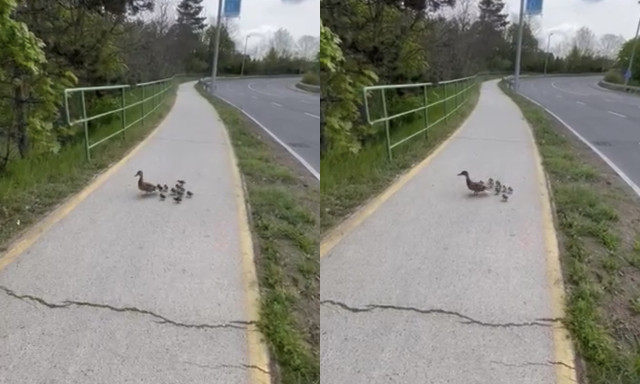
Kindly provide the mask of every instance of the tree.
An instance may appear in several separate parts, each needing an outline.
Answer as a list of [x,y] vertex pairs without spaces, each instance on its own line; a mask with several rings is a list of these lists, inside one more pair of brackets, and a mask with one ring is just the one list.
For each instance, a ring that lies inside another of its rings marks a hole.
[[290,58],[294,55],[296,48],[296,44],[294,39],[289,31],[283,28],[279,28],[274,34],[271,40],[270,45],[274,50],[277,53],[278,57],[285,58]]
[[595,54],[596,44],[596,37],[594,33],[587,27],[582,26],[577,32],[573,40],[573,44],[577,49],[579,53],[583,56],[592,56]]
[[[626,71],[628,67],[632,52],[635,39],[631,39],[624,43],[618,54],[618,62],[620,67],[622,71]],[[638,49],[631,69],[632,75],[631,79],[640,82],[640,49]],[[638,43],[640,47],[640,40]]]
[[57,97],[63,87],[72,85],[76,79],[70,72],[66,72],[62,82],[52,81],[46,72],[47,62],[44,50],[44,44],[24,23],[13,19],[16,4],[15,0],[0,0],[0,58],[0,137],[3,148],[0,148],[0,171],[4,171],[11,156],[12,149],[17,148],[19,155],[23,158],[27,156],[30,150],[35,148],[38,152],[57,149],[54,128],[52,122],[57,114],[61,99]]
[[617,55],[626,40],[620,35],[606,34],[601,36],[598,42],[598,53],[603,56],[607,58],[614,59]]
[[502,0],[480,0],[478,5],[479,11],[479,16],[478,21],[474,24],[477,38],[474,51],[474,55],[484,63],[484,65],[492,68],[505,66],[500,61],[504,62],[504,52],[506,48],[504,38],[505,29],[508,24],[507,15],[503,11],[505,5]]
[[205,17],[201,15],[203,10],[202,1],[204,0],[181,0],[177,7],[178,16],[177,21],[178,25],[185,27],[185,29],[195,34],[196,34],[204,30],[205,26]]
[[313,60],[317,54],[319,49],[319,39],[320,38],[308,35],[304,35],[298,40],[297,44],[298,52],[301,57],[309,60]]
[[206,68],[206,63],[197,57],[202,55],[197,53],[200,47],[201,39],[201,34],[204,30],[205,26],[205,17],[201,15],[203,9],[202,0],[181,0],[177,7],[178,16],[176,26],[175,24],[173,34],[175,37],[174,44],[174,50],[178,55],[181,62],[183,62],[187,70],[197,72]]

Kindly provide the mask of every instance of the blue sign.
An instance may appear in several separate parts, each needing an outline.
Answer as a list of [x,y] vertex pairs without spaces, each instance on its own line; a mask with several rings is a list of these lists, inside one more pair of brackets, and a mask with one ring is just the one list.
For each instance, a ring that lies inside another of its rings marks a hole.
[[543,0],[526,0],[526,6],[525,13],[531,15],[540,15],[542,12]]
[[220,1],[224,1],[224,4],[223,17],[228,18],[236,18],[240,16],[241,0],[218,0]]
[[631,71],[628,69],[627,69],[624,74],[624,79],[628,81],[631,77]]

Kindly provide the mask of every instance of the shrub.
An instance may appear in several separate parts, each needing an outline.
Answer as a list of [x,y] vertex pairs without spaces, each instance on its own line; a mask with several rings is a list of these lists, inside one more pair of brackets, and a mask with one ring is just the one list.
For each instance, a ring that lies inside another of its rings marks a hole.
[[319,76],[317,73],[313,72],[308,72],[303,75],[301,82],[305,84],[314,85],[319,85],[320,83]]
[[624,79],[622,75],[619,70],[615,69],[611,69],[605,73],[604,77],[604,81],[612,83],[620,84],[624,83]]

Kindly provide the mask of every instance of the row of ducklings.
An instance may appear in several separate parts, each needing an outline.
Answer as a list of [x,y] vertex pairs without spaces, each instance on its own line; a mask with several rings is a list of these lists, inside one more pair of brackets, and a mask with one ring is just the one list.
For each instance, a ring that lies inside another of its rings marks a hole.
[[496,195],[502,194],[502,201],[506,202],[511,194],[513,193],[513,188],[509,186],[504,185],[498,180],[494,180],[493,178],[489,178],[486,183],[482,180],[476,182],[476,181],[471,180],[468,171],[464,170],[457,175],[460,176],[465,176],[467,186],[469,190],[473,191],[474,195],[480,192],[486,192],[492,189],[494,189]]
[[[513,188],[509,186],[503,185],[500,181],[496,179],[495,182],[493,178],[489,178],[487,182],[487,188],[490,189],[494,189],[495,195],[497,195],[501,194],[502,200],[506,202],[511,194],[513,193]],[[485,183],[482,180],[481,183]]]
[[[155,185],[151,183],[143,181],[143,171],[138,171],[135,176],[139,176],[138,184],[138,188],[145,193],[160,192],[159,196],[161,201],[164,201],[166,198],[166,193],[169,192],[169,188],[167,184],[162,185],[160,184]],[[173,200],[177,203],[180,203],[185,195],[187,198],[191,198],[194,194],[192,192],[185,189],[183,185],[187,183],[183,180],[177,180],[177,184],[172,188],[170,190],[170,195],[173,196]]]

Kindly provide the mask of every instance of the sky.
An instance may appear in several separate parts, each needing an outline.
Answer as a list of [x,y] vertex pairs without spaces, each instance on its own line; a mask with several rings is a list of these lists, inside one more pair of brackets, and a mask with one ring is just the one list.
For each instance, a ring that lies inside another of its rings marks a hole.
[[[242,0],[239,19],[233,19],[234,28],[236,33],[235,40],[243,42],[248,33],[260,35],[250,37],[247,44],[249,52],[264,39],[263,43],[267,41],[272,33],[281,28],[287,29],[297,41],[303,35],[319,36],[320,24],[320,0]],[[203,5],[209,19],[217,14],[218,0],[203,0]]]
[[[592,30],[597,37],[609,33],[621,35],[627,40],[634,37],[640,16],[640,5],[637,0],[543,0],[543,10],[542,16],[537,17],[541,29],[538,37],[546,38],[549,32],[554,32],[552,39],[552,46],[555,38],[562,39],[562,33],[571,35],[580,27],[585,26]],[[520,0],[504,0],[510,14],[517,14],[520,6]],[[555,36],[556,32],[559,36]]]

